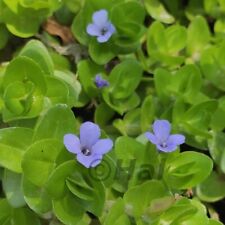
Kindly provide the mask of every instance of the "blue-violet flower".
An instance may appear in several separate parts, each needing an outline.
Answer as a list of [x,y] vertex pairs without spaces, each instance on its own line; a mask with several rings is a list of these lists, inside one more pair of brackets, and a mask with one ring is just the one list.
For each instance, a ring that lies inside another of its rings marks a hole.
[[91,122],[84,122],[80,127],[80,135],[79,139],[76,135],[72,134],[66,134],[64,137],[64,144],[68,151],[72,153],[76,154],[77,161],[83,165],[87,168],[94,167],[98,165],[101,161],[103,157],[103,155],[110,151],[113,147],[113,143],[111,139],[99,139],[100,137],[100,130],[99,126]]
[[108,13],[105,9],[101,9],[101,10],[94,12],[92,18],[93,23],[88,24],[87,28],[86,29],[87,33],[92,36],[96,36],[99,43],[103,43],[108,41],[112,35],[116,30],[114,26],[108,19]]
[[100,74],[98,74],[95,76],[95,80],[94,80],[96,87],[100,89],[101,88],[109,86],[109,82],[108,81],[103,79]]
[[156,145],[157,149],[164,152],[172,152],[172,151],[176,150],[177,146],[182,144],[185,142],[185,138],[183,135],[179,134],[174,134],[170,135],[171,128],[171,124],[166,120],[156,120],[153,124],[152,128],[154,133],[154,134],[150,132],[146,132],[145,135],[148,139],[149,141],[155,145]]

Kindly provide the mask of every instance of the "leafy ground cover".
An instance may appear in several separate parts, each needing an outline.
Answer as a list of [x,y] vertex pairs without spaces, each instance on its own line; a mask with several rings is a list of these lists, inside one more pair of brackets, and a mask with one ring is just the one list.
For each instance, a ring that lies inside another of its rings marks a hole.
[[32,0],[0,0],[0,111],[1,115],[0,134],[0,224],[5,225],[137,225],[220,225],[225,222],[225,132],[225,52],[225,0],[219,0]]

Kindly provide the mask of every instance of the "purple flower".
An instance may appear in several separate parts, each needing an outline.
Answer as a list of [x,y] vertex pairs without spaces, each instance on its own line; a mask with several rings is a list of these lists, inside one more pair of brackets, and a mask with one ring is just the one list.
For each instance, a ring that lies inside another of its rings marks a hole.
[[116,31],[114,25],[109,21],[108,20],[108,13],[105,9],[101,9],[101,10],[94,12],[92,17],[93,23],[89,24],[88,25],[86,29],[87,33],[92,36],[96,36],[99,43],[103,43],[108,41],[114,32]]
[[109,82],[108,81],[103,79],[100,74],[97,74],[95,77],[95,81],[94,79],[95,85],[98,87],[96,88],[101,88],[109,86]]
[[86,122],[81,125],[80,130],[80,138],[73,134],[66,134],[64,137],[64,144],[68,151],[72,153],[76,154],[77,160],[83,165],[87,168],[94,167],[98,165],[101,161],[103,157],[103,155],[110,151],[113,147],[113,143],[111,139],[99,139],[100,135],[100,130],[99,126],[91,122]]
[[145,135],[149,140],[151,143],[155,144],[158,150],[165,152],[171,152],[175,150],[176,150],[177,146],[182,144],[185,142],[185,138],[184,136],[180,134],[176,134],[170,135],[171,128],[171,124],[166,120],[156,120],[153,124],[153,126],[152,126],[154,134],[149,132],[146,132]]

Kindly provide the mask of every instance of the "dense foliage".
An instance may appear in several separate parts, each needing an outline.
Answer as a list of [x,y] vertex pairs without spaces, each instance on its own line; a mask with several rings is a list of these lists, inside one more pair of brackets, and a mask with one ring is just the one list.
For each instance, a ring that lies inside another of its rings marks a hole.
[[99,225],[221,225],[224,215],[223,200],[225,196],[225,55],[225,0],[50,0],[0,0],[0,102],[1,124],[0,135],[0,225]]

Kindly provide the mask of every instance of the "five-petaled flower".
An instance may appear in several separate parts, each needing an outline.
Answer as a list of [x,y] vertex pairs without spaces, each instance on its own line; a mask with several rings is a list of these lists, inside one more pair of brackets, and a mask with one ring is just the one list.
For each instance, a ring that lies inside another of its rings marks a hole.
[[110,151],[113,147],[113,143],[111,139],[99,139],[101,134],[99,126],[91,122],[84,122],[80,127],[80,138],[73,134],[68,134],[64,135],[64,144],[68,151],[72,153],[76,154],[77,160],[79,162],[87,168],[94,167],[98,165],[101,161],[103,157],[103,155]]
[[94,84],[95,82],[96,87],[100,89],[101,88],[109,86],[109,82],[106,80],[102,78],[100,74],[97,74],[95,77]]
[[92,36],[96,36],[99,43],[103,43],[108,41],[112,35],[116,30],[114,26],[108,19],[108,13],[105,9],[101,9],[101,10],[94,12],[92,17],[93,23],[88,24],[87,28],[86,29],[87,33]]
[[157,149],[164,152],[171,152],[175,150],[176,150],[177,146],[182,144],[185,142],[185,138],[183,135],[179,134],[174,134],[170,135],[171,128],[171,124],[166,120],[156,120],[153,124],[152,128],[154,133],[146,132],[145,135],[149,140],[149,141],[155,145],[156,145]]

